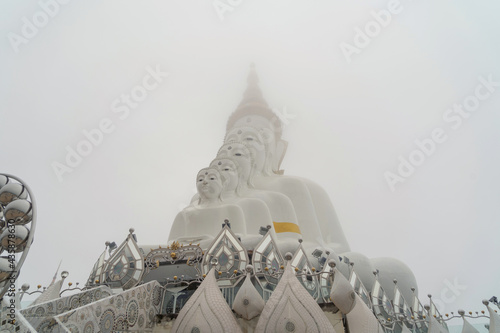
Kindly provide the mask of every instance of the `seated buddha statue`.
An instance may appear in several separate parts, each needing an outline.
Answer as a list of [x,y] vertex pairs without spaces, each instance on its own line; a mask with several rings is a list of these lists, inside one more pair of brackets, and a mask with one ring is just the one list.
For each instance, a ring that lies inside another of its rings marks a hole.
[[[256,156],[254,166],[252,181],[256,188],[261,189],[280,191],[294,198],[289,189],[295,187],[305,198],[309,196],[313,206],[321,237],[326,247],[334,250],[335,255],[344,256],[356,263],[354,267],[365,286],[370,290],[375,278],[372,271],[379,270],[378,279],[389,295],[393,292],[393,280],[396,279],[406,299],[411,299],[411,288],[418,289],[416,280],[410,268],[402,262],[393,258],[369,258],[362,254],[351,251],[333,206],[326,191],[316,183],[304,178],[284,175],[284,171],[280,169],[289,143],[282,139],[282,123],[278,116],[268,107],[257,84],[258,79],[253,67],[247,80],[248,87],[240,104],[230,117],[227,123],[225,140],[236,140],[244,142]],[[301,222],[314,221],[308,199],[308,203],[304,210],[295,207],[297,200],[292,200],[297,212],[301,230],[306,229]],[[312,227],[308,237],[317,238],[318,229]],[[299,181],[305,185],[307,192],[299,186],[292,182]],[[344,274],[348,275],[347,265],[341,264],[346,267]],[[304,239],[309,239],[304,231]],[[295,198],[300,198],[299,194],[295,194]]]
[[244,142],[256,152],[253,179],[256,188],[283,193],[291,199],[305,240],[313,242],[332,249],[338,253],[351,251],[333,206],[326,191],[320,186],[312,181],[304,178],[284,175],[280,167],[287,149],[287,142],[282,139],[282,124],[279,118],[267,105],[257,84],[258,80],[254,67],[252,67],[247,81],[248,87],[240,104],[235,112],[230,116],[227,124],[225,140],[236,140]]
[[299,226],[301,229],[304,241],[316,244],[321,247],[325,247],[312,199],[307,186],[300,179],[282,176],[269,176],[265,175],[264,171],[266,159],[266,150],[263,138],[257,129],[250,127],[236,127],[227,133],[225,141],[236,141],[243,142],[254,157],[254,161],[251,178],[256,189],[277,192],[286,195],[292,203],[296,214]]
[[211,167],[202,169],[197,173],[196,186],[198,193],[198,201],[190,205],[177,214],[170,231],[169,238],[169,242],[173,241],[177,241],[181,243],[200,243],[203,249],[208,246],[213,239],[220,231],[225,220],[229,220],[232,230],[238,236],[247,234],[245,218],[245,214],[241,208],[234,204],[230,204],[222,202],[223,184],[226,181],[216,168]]
[[210,164],[210,167],[217,168],[222,177],[226,179],[223,188],[222,197],[225,204],[235,204],[241,208],[245,216],[246,228],[248,235],[257,235],[258,239],[260,239],[259,229],[264,226],[271,225],[273,221],[268,207],[265,202],[259,199],[250,197],[246,197],[239,195],[242,191],[239,182],[238,163],[232,158],[224,157],[214,159]]
[[[267,207],[270,213],[272,220],[272,226],[277,235],[278,239],[292,239],[296,240],[302,238],[301,231],[297,223],[297,219],[293,205],[288,197],[280,193],[271,191],[254,189],[251,176],[252,172],[253,160],[251,153],[247,147],[242,143],[238,142],[226,142],[219,150],[216,158],[223,158],[230,159],[236,162],[238,166],[238,176],[239,180],[237,193],[240,197],[257,199],[263,202]],[[295,247],[298,244],[294,243]]]

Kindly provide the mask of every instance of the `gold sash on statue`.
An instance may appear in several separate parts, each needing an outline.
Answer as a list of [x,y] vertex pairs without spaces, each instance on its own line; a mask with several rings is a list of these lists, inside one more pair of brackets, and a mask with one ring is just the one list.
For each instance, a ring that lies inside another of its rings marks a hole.
[[276,233],[291,232],[299,234],[301,234],[301,232],[299,227],[297,224],[288,222],[273,222],[275,231]]

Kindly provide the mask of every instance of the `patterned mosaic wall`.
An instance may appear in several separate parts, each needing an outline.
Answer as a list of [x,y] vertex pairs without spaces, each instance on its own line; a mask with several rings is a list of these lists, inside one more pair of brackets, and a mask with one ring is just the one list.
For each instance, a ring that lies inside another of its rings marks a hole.
[[11,322],[12,318],[8,315],[12,313],[9,307],[5,306],[3,303],[0,307],[0,332],[5,333],[3,332],[22,333],[37,333],[34,329],[29,323],[16,308],[15,312],[15,317],[16,321],[12,325]]
[[33,317],[54,316],[62,313],[91,303],[98,300],[111,296],[112,292],[107,286],[101,286],[75,294],[67,296],[51,301],[28,307],[22,310],[21,313],[26,317]]
[[56,323],[53,317],[65,312],[69,311],[102,299],[111,296],[112,292],[107,286],[100,286],[100,287],[85,291],[72,295],[67,296],[51,301],[32,306],[22,310],[20,312],[37,331],[38,332],[42,332],[44,328],[49,331],[51,330],[55,332]]
[[63,326],[71,332],[85,333],[100,332],[105,333],[126,330],[130,330],[144,332],[152,331],[156,314],[160,313],[161,303],[163,299],[164,289],[157,281],[152,281],[146,284],[141,285],[121,293],[64,313],[56,317],[57,322]]

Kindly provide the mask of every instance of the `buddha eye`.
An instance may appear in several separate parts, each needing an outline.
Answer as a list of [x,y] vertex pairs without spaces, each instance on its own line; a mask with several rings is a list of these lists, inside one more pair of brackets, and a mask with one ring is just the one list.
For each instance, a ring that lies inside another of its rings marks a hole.
[[229,168],[225,168],[224,171],[229,171]]
[[204,180],[202,179],[201,177],[198,181],[200,182]]
[[235,153],[235,156],[242,156],[242,154],[240,153]]
[[255,139],[251,137],[247,137],[246,140],[248,141],[252,141]]
[[215,178],[213,177],[211,177],[210,180],[215,180]]

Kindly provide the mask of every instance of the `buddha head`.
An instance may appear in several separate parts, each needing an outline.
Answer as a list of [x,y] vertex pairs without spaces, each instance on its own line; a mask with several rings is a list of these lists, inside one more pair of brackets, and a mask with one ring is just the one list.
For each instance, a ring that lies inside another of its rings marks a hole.
[[197,175],[196,185],[199,196],[199,204],[208,203],[220,202],[223,188],[224,179],[216,168],[209,167],[200,170]]
[[261,134],[266,144],[268,155],[266,158],[267,169],[272,170],[276,173],[281,174],[282,172],[279,168],[283,158],[286,152],[287,142],[281,139],[282,135],[282,123],[279,117],[269,107],[263,96],[258,84],[259,80],[256,70],[255,65],[251,63],[249,73],[247,79],[247,86],[242,99],[236,110],[229,117],[226,128],[226,133],[231,132],[234,128],[241,127],[253,127]]
[[269,176],[272,171],[270,167],[266,168],[267,165],[266,160],[268,160],[268,154],[269,150],[267,146],[266,142],[258,129],[251,127],[246,126],[244,127],[236,127],[231,130],[227,133],[224,141],[226,142],[233,141],[237,142],[241,142],[250,150],[251,154],[255,157],[254,162],[254,169],[255,175],[263,174]]
[[238,167],[239,182],[239,186],[243,189],[248,186],[253,187],[252,181],[253,167],[253,157],[250,151],[243,143],[230,141],[224,144],[219,150],[217,154],[217,158],[227,158],[232,160],[236,162]]
[[253,128],[258,132],[262,141],[265,145],[265,160],[263,169],[265,173],[272,172],[278,174],[282,174],[280,167],[285,154],[288,143],[281,138],[282,134],[282,124],[277,115],[268,108],[239,108],[230,116],[226,128],[226,139],[231,134],[237,133],[239,128]]
[[223,177],[227,180],[224,184],[224,192],[230,192],[239,193],[239,183],[238,164],[233,158],[223,157],[214,159],[210,164],[210,167],[217,168],[222,177]]

